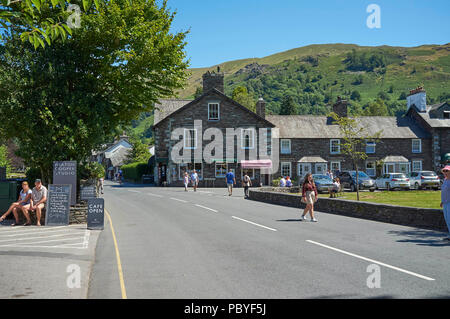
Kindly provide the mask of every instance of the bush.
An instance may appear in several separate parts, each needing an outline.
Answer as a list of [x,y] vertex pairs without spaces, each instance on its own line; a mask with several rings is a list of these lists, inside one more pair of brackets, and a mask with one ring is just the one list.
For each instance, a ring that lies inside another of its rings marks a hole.
[[121,168],[123,175],[126,180],[131,180],[137,182],[141,181],[142,177],[142,175],[148,174],[149,169],[148,162],[136,162],[131,164],[123,165]]
[[84,180],[104,178],[105,176],[105,169],[102,164],[101,164],[97,162],[89,162],[84,164],[80,164],[78,170],[78,175],[80,179],[84,179]]
[[278,178],[273,180],[272,182],[272,186],[275,187],[279,187],[280,185],[280,183],[281,177]]

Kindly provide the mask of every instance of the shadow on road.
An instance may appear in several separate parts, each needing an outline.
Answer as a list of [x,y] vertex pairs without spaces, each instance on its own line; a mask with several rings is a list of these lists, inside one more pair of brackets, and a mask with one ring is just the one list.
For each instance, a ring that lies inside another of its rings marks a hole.
[[285,219],[283,220],[277,220],[275,221],[282,222],[300,222],[303,220],[299,219]]
[[394,231],[387,232],[391,235],[395,235],[400,237],[404,237],[406,238],[397,240],[397,242],[402,242],[415,243],[421,246],[426,246],[437,247],[450,246],[450,241],[444,241],[445,235],[444,233],[421,229],[414,229],[416,230]]

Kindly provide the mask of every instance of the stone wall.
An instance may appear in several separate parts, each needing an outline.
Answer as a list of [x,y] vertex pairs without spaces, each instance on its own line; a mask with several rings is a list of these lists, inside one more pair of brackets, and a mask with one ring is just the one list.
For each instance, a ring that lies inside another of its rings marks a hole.
[[[77,204],[76,206],[70,206],[69,224],[86,224],[87,222],[87,203],[82,202],[81,204]],[[32,225],[36,225],[37,220],[35,212],[30,212],[30,217],[32,224]],[[42,212],[41,219],[41,225],[45,225],[45,219],[46,211],[45,208]],[[21,224],[25,224],[26,220],[23,214],[21,212],[19,215],[19,220]]]
[[[373,203],[352,201],[350,200],[323,198],[319,198],[315,206],[315,210],[317,211],[351,217],[366,219],[383,222],[407,226],[437,230],[442,231],[448,231],[443,215],[442,210],[436,209],[415,208]],[[304,208],[305,204],[301,203],[301,197],[295,194],[291,194],[284,192],[278,192],[270,191],[274,188],[262,188],[258,189],[251,189],[249,193],[249,199],[284,206],[300,208]]]

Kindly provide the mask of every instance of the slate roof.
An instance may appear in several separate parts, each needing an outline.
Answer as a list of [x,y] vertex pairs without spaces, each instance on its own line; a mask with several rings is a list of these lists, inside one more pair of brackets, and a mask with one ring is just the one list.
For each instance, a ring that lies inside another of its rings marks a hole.
[[302,163],[326,163],[328,162],[321,157],[319,156],[306,156],[304,157],[303,157],[297,162]]
[[[266,119],[275,125],[279,130],[279,138],[324,138],[328,139],[337,138],[342,138],[338,125],[331,123],[331,119],[325,116],[303,115],[267,115]],[[369,135],[373,135],[382,129],[381,138],[430,138],[430,134],[408,117],[367,116],[358,118],[359,123],[367,130]]]
[[420,112],[416,110],[418,115],[422,117],[432,128],[446,128],[444,127],[450,128],[450,119],[444,119],[436,118],[433,113],[435,111],[441,107],[442,106],[446,104],[446,102],[443,103],[442,103],[431,105],[426,107],[426,112]]
[[181,108],[193,100],[189,100],[167,99],[161,99],[159,104],[155,104],[154,117],[154,125],[155,125],[168,116],[174,112]]
[[113,167],[118,167],[123,165],[127,159],[128,155],[128,154],[131,149],[123,147],[119,147],[116,151],[109,153],[105,157],[110,159]]
[[402,156],[387,156],[383,158],[382,161],[386,163],[393,162],[399,162],[403,163],[404,162],[408,163],[409,161],[408,159]]

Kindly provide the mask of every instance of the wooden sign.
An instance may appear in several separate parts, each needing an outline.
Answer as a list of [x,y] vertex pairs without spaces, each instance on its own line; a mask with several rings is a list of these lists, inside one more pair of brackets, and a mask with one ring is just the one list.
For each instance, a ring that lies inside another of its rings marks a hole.
[[104,199],[102,198],[96,198],[92,199],[88,199],[87,225],[87,229],[102,230],[104,229]]
[[72,185],[68,184],[64,185],[60,184],[50,184],[48,188],[47,209],[46,207],[45,226],[64,226],[69,225],[70,206],[72,189]]

